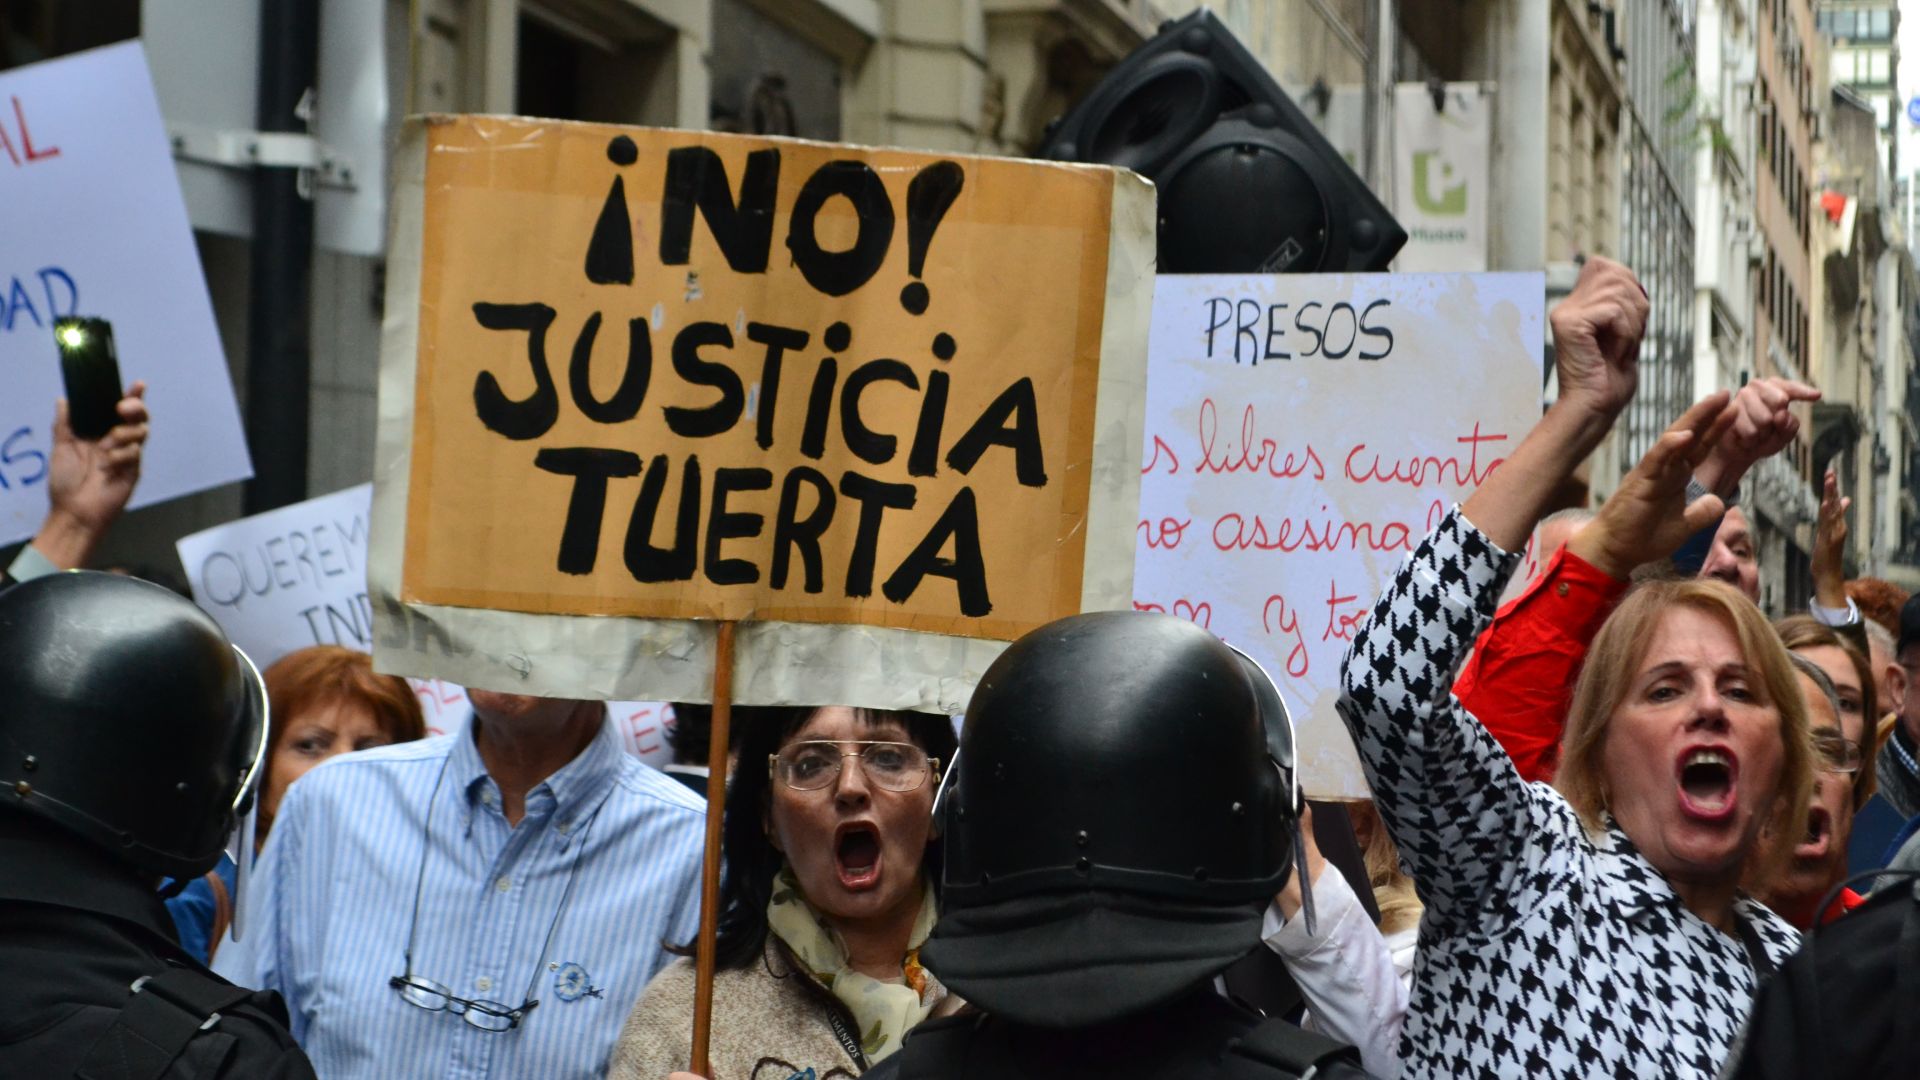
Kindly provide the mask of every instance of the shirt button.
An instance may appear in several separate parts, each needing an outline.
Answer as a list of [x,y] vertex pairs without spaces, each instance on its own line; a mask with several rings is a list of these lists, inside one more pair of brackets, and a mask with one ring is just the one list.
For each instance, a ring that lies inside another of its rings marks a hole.
[[559,832],[564,835],[569,833],[571,828],[571,823],[567,821],[562,821],[557,823],[556,827]]
[[481,797],[482,801],[485,805],[492,806],[495,804],[495,797],[491,790],[483,792]]
[[502,876],[495,882],[495,887],[497,891],[504,893],[510,890],[512,885],[510,877],[506,876]]
[[1567,596],[1569,592],[1569,584],[1563,581],[1556,584],[1555,589],[1556,595],[1563,597]]
[[481,976],[475,980],[475,986],[478,991],[485,992],[491,990],[493,983],[489,977]]

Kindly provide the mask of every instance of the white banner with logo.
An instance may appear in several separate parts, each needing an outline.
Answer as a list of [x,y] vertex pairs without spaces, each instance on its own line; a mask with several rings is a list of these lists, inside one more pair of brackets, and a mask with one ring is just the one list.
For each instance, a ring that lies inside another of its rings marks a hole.
[[1438,97],[1426,83],[1399,84],[1394,105],[1394,195],[1391,208],[1410,238],[1393,265],[1397,272],[1473,272],[1487,269],[1488,215],[1493,96],[1479,83],[1445,83]]

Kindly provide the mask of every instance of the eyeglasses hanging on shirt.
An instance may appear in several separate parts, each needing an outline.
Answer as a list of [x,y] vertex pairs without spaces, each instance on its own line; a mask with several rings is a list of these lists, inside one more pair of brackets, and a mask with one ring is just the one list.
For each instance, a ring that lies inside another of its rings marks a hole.
[[452,754],[442,764],[431,795],[423,838],[422,853],[403,961],[403,974],[390,977],[388,984],[409,1004],[428,1011],[446,1011],[459,1016],[471,1026],[491,1034],[514,1030],[539,1003],[532,993],[544,965],[559,923],[569,903],[581,854],[585,847],[585,828],[575,839],[576,847],[563,890],[520,1005],[515,1007],[493,1000],[462,998],[441,983],[415,975],[412,966],[412,957],[418,926],[418,916],[431,844],[431,825]]

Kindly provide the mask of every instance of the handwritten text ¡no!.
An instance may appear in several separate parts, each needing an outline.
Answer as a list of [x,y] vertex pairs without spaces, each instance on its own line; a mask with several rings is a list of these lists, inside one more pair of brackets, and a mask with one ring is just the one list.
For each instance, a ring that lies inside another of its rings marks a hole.
[[[544,245],[533,274],[486,267],[485,240],[427,213],[427,259],[443,266],[422,276],[421,390],[434,400],[415,414],[437,431],[465,416],[466,434],[425,436],[417,418],[405,599],[566,613],[855,621],[982,636],[1010,636],[1077,607],[1104,288],[1109,174],[1047,165],[704,136],[601,128],[591,215],[578,182],[537,206],[551,226],[517,246]],[[460,573],[416,572],[415,513],[474,507],[474,497],[536,499],[545,510],[485,539],[524,560],[529,526],[549,537],[540,570],[500,570],[498,556],[444,559]],[[466,223],[537,201],[486,174],[463,188],[453,157],[428,156],[428,183]],[[463,460],[513,468],[517,483],[453,477],[447,446]],[[1007,243],[1041,236],[1051,241],[1016,253]]]

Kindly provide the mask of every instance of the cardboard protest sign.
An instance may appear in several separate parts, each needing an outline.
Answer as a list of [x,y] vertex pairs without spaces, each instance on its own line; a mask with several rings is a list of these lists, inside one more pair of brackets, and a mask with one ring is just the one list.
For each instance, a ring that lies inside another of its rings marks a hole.
[[1171,612],[1202,624],[1258,659],[1279,682],[1300,729],[1302,776],[1315,797],[1367,797],[1367,787],[1336,709],[1341,658],[1387,579],[1449,507],[1481,483],[1539,417],[1545,284],[1538,274],[1167,276],[1156,291],[1135,584],[1135,608]]
[[6,238],[0,250],[0,545],[32,536],[46,512],[54,409],[64,390],[53,336],[55,319],[76,313],[111,320],[122,382],[145,379],[154,423],[133,505],[149,504],[251,476],[249,459],[226,365],[144,54],[136,41],[0,72],[0,234]]
[[373,570],[378,659],[392,668],[507,689],[706,700],[713,620],[743,620],[736,700],[955,708],[1003,642],[1060,615],[1128,602],[1153,234],[1151,188],[1113,169],[585,124],[463,117],[413,122],[401,156],[389,281]]

